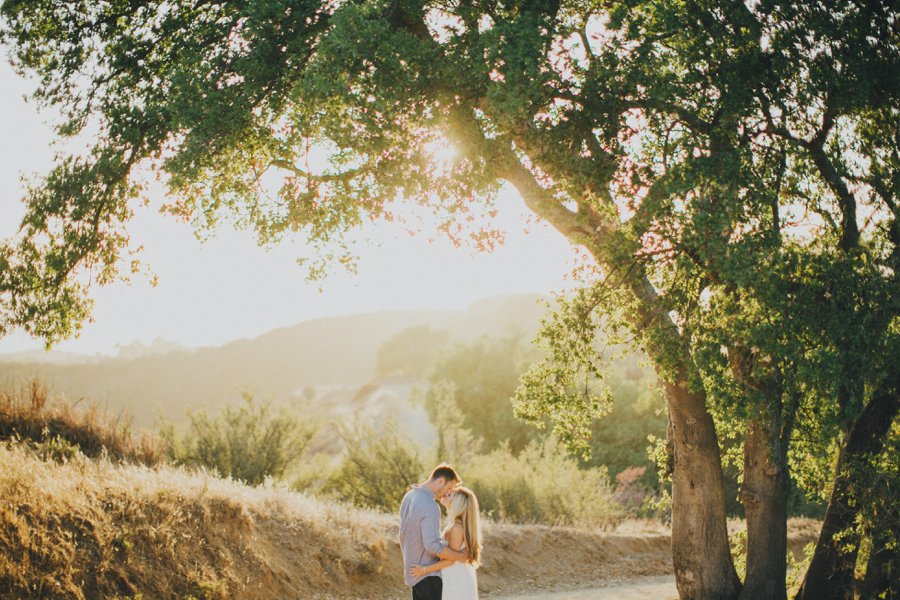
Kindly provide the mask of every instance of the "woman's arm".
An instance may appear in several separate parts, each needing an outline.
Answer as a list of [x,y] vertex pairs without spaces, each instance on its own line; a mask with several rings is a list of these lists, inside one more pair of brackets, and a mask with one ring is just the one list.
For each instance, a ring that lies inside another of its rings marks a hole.
[[445,559],[433,564],[425,566],[417,565],[411,567],[410,572],[414,577],[418,577],[432,573],[450,566],[455,562],[460,562],[468,558],[467,553],[461,551],[464,540],[464,533],[461,525],[455,524],[447,533],[448,547],[464,558],[457,561]]

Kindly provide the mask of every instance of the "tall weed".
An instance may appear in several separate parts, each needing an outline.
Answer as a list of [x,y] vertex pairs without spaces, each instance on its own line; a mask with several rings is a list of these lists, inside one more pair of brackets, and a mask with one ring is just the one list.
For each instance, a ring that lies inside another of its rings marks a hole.
[[0,439],[15,440],[35,448],[41,456],[58,461],[65,460],[77,451],[90,458],[105,456],[113,460],[139,464],[154,465],[164,460],[166,452],[165,445],[160,438],[148,432],[136,433],[132,431],[130,420],[123,414],[114,415],[104,411],[95,403],[80,407],[59,397],[51,397],[46,385],[33,378],[26,386],[0,392]]

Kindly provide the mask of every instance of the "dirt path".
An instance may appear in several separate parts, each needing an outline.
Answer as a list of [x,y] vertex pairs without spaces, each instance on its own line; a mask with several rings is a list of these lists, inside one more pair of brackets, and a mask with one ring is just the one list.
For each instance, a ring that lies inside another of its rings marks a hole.
[[672,576],[644,577],[631,581],[595,588],[553,592],[538,592],[530,594],[519,594],[508,596],[491,596],[489,600],[645,600],[649,599],[658,600],[676,600],[678,596],[673,575]]

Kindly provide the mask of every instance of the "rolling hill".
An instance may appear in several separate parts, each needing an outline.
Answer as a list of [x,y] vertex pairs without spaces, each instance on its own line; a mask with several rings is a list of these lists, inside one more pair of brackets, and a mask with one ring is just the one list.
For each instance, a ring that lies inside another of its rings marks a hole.
[[212,409],[236,400],[245,392],[276,403],[298,398],[314,399],[328,394],[330,404],[340,403],[342,398],[351,399],[364,389],[370,394],[378,350],[388,340],[407,329],[424,326],[447,332],[451,340],[465,340],[484,335],[505,335],[516,333],[531,338],[546,308],[538,295],[497,297],[475,303],[467,311],[391,311],[314,320],[274,330],[252,339],[238,340],[222,346],[195,349],[159,348],[144,356],[131,345],[120,356],[108,358],[66,356],[60,362],[36,355],[0,355],[0,385],[8,387],[22,385],[32,378],[41,379],[54,394],[62,394],[74,403],[83,398],[101,403],[107,410],[131,415],[136,426],[153,427],[159,414],[176,423],[184,418],[186,409],[204,407]]

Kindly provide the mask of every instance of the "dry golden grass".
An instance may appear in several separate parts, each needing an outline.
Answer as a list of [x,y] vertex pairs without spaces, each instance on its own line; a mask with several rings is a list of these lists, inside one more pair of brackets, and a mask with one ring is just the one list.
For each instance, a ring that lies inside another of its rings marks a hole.
[[[398,544],[396,517],[328,503],[277,487],[252,488],[207,474],[169,467],[125,464],[78,455],[64,464],[42,460],[30,447],[6,441],[0,451],[0,598],[161,598],[307,599],[312,598],[407,598]],[[486,559],[479,573],[481,592],[514,592],[671,573],[670,548],[667,534],[623,534],[567,528],[489,524],[486,529]]]
[[[152,436],[135,441],[126,427],[94,408],[79,412],[62,402],[50,403],[39,383],[16,394],[0,394],[0,456],[0,598],[95,599],[221,599],[409,598],[403,582],[395,516],[324,502],[277,486],[250,487],[206,473],[164,465],[162,446]],[[479,573],[479,587],[484,595],[526,593],[672,573],[669,531],[657,523],[631,520],[610,531],[487,523],[485,529],[485,559]],[[792,523],[791,549],[814,538],[815,522]],[[55,439],[68,440],[82,450],[61,457],[45,452]]]
[[[165,464],[165,446],[158,437],[145,433],[134,437],[126,420],[102,412],[96,404],[80,409],[60,399],[49,399],[44,386],[35,380],[27,387],[0,395],[0,584],[0,598],[279,598],[396,598],[409,596],[403,584],[396,517],[318,500],[274,486],[253,488],[200,471],[190,471]],[[529,589],[608,577],[622,570],[618,563],[643,557],[635,574],[669,572],[667,535],[623,535],[562,528],[489,524],[486,531],[487,557],[481,571],[482,591]]]
[[165,445],[159,437],[145,431],[133,435],[129,419],[123,415],[113,415],[104,411],[95,403],[80,408],[60,398],[49,398],[46,387],[37,380],[32,380],[28,386],[11,391],[0,392],[0,439],[15,439],[41,447],[64,457],[71,453],[65,450],[75,448],[88,457],[106,456],[111,459],[151,465],[162,462],[165,457]]
[[114,464],[107,460],[91,460],[79,455],[65,464],[43,461],[27,448],[8,443],[0,447],[0,575],[0,596],[7,598],[108,598],[113,597],[174,598],[306,598],[325,591],[374,587],[380,592],[386,581],[376,573],[385,545],[385,532],[393,523],[390,517],[321,502],[277,488],[252,488],[205,474],[167,467]]

